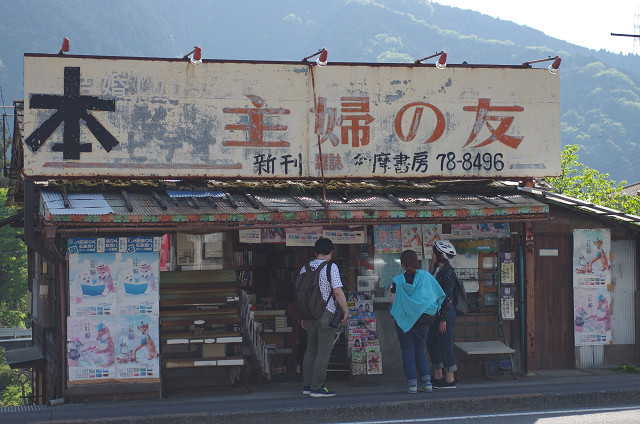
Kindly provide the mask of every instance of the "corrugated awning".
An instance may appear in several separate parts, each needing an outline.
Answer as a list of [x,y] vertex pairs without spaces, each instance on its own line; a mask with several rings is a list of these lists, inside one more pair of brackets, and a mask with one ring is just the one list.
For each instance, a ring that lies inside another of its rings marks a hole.
[[152,190],[134,193],[118,192],[106,193],[100,197],[78,196],[85,201],[76,207],[62,208],[60,193],[48,191],[43,193],[43,217],[49,221],[63,223],[138,223],[189,224],[222,222],[239,224],[280,223],[318,223],[327,221],[358,222],[380,222],[406,220],[462,221],[467,220],[497,220],[504,221],[534,217],[546,217],[549,211],[547,205],[528,196],[515,192],[486,194],[426,193],[407,191],[394,194],[366,193],[345,194],[327,193],[326,202],[322,195],[312,193],[296,195],[254,190],[243,193],[200,191],[173,193]]

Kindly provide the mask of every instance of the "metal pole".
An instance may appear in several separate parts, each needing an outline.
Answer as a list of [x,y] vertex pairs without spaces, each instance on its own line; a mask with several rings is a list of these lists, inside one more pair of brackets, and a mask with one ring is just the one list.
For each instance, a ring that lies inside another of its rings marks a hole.
[[2,138],[3,152],[3,158],[2,165],[3,163],[3,168],[2,172],[4,177],[7,177],[6,170],[6,127],[5,123],[6,113],[3,113],[3,120],[2,124],[3,134]]

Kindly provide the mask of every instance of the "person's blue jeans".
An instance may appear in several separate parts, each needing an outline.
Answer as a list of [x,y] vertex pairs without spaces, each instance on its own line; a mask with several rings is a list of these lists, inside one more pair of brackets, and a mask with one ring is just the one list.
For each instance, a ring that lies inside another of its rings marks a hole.
[[454,325],[457,315],[454,306],[450,306],[447,322],[447,327],[445,333],[440,333],[439,328],[439,321],[434,321],[430,326],[427,337],[426,343],[432,365],[436,369],[443,369],[444,372],[452,372],[457,371],[456,361],[453,349],[453,331]]
[[425,352],[425,344],[429,327],[428,325],[421,325],[417,323],[406,333],[396,324],[395,325],[401,350],[404,371],[409,385],[417,385],[418,373],[421,382],[425,382],[430,381],[430,375],[428,363]]

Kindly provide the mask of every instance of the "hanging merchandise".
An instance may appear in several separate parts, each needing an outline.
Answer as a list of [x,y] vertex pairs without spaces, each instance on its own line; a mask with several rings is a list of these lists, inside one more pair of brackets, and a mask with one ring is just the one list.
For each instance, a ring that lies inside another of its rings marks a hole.
[[380,350],[380,342],[378,336],[377,327],[371,292],[351,292],[349,295],[349,315],[347,331],[348,349],[348,355],[351,360],[352,375],[382,374],[382,360]]

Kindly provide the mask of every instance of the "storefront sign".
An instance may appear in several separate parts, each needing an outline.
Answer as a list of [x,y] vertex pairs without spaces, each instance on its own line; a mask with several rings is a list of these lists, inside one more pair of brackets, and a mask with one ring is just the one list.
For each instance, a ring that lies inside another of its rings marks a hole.
[[84,57],[26,54],[24,60],[25,135],[24,172],[27,177],[123,177],[186,178],[190,177],[279,178],[318,178],[323,169],[325,178],[532,177],[554,176],[560,173],[560,115],[559,78],[543,69],[527,69],[519,67],[451,67],[441,70],[430,66],[374,64],[333,64],[321,68],[303,63],[229,62],[212,61],[194,65],[187,60]]

